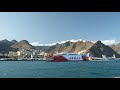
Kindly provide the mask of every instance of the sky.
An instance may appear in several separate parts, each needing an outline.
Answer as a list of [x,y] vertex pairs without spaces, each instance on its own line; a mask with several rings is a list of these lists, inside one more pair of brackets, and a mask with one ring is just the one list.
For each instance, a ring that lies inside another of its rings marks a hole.
[[28,40],[30,43],[35,45],[40,44],[52,44],[58,42],[63,42],[69,40],[74,40],[72,41],[79,40],[88,40],[93,41],[102,40],[102,42],[107,43],[116,43],[120,42],[120,12],[0,12],[0,40],[6,39],[11,40],[15,39],[15,40],[19,41],[24,40]]

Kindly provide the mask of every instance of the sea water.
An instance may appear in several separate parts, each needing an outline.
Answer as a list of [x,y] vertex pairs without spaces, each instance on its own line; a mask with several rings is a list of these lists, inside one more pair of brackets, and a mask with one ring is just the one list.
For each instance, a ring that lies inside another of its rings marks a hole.
[[110,78],[119,77],[120,75],[120,60],[95,60],[93,61],[85,61],[67,62],[56,62],[38,61],[0,61],[0,78]]

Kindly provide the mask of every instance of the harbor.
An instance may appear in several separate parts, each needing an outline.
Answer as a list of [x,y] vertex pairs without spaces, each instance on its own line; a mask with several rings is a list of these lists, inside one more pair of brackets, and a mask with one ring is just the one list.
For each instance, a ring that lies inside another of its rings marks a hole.
[[101,60],[83,61],[72,61],[56,63],[56,62],[37,61],[27,61],[23,60],[25,61],[1,61],[0,64],[0,77],[3,78],[110,78],[119,77],[120,75],[120,71],[119,73],[120,67],[120,60]]

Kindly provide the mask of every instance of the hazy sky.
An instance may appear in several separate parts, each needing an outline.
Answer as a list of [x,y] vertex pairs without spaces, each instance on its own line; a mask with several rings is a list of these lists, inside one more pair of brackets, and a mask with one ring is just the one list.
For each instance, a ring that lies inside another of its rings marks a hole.
[[52,43],[59,41],[69,40],[74,39],[93,40],[91,41],[100,40],[111,40],[113,39],[120,40],[120,12],[0,12],[0,39],[6,39],[10,40],[15,39],[18,41],[23,40],[27,40],[30,42],[39,42],[43,44],[47,44]]

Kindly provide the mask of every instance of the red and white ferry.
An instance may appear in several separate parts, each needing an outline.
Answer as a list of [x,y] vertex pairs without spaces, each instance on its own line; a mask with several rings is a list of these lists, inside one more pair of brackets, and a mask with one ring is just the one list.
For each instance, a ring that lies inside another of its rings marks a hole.
[[[90,60],[88,56],[87,58],[87,55],[83,54],[79,54],[71,53],[60,53],[55,55],[54,54],[51,58],[53,59],[51,60],[57,62],[70,61],[80,61],[84,60],[85,61]],[[91,58],[91,60],[92,60],[92,59]]]

